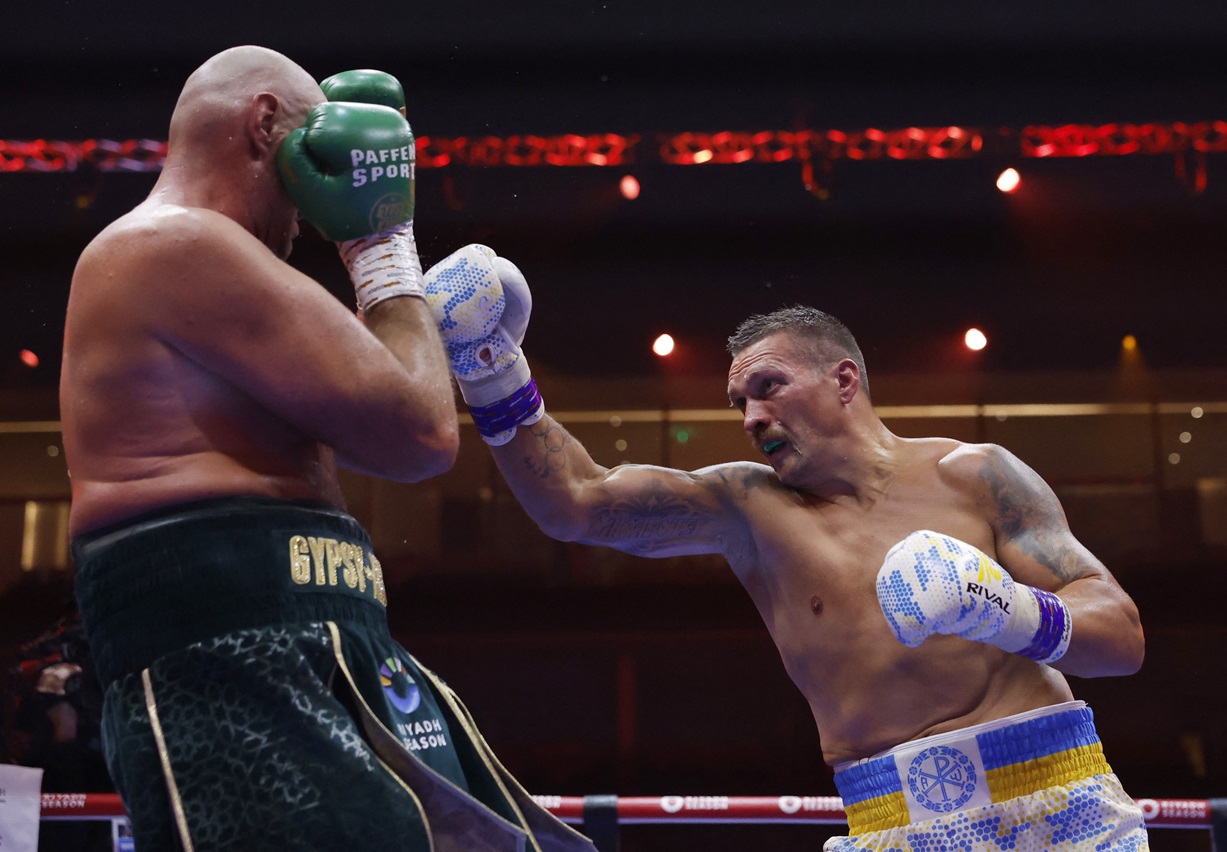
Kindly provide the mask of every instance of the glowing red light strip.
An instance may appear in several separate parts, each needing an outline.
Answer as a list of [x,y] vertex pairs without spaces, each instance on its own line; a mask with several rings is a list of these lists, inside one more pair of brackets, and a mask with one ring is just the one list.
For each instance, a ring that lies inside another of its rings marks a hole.
[[[421,137],[416,141],[419,168],[472,167],[619,167],[642,161],[681,165],[801,162],[846,160],[863,161],[878,160],[965,159],[991,154],[1036,158],[1227,153],[1227,120],[1192,122],[1049,126],[1029,124],[1020,131],[955,126],[899,129],[686,132],[669,135],[576,134],[461,137]],[[0,172],[70,172],[80,170],[143,172],[159,170],[165,160],[166,142],[146,139],[65,141],[39,140],[0,140]]]

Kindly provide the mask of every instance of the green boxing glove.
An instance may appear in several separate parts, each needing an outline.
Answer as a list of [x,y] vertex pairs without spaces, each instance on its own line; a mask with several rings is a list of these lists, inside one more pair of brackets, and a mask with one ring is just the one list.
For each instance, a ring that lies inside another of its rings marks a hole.
[[331,101],[315,105],[308,114],[304,126],[291,132],[278,149],[278,165],[289,196],[302,213],[326,238],[336,242],[355,288],[359,308],[365,311],[384,299],[405,295],[422,296],[422,273],[413,233],[415,144],[413,134],[404,117],[391,107],[373,104]]
[[403,116],[386,106],[345,102],[324,102],[310,109],[304,126],[291,132],[278,150],[278,164],[288,192],[305,217],[330,240],[341,241],[373,234],[413,217],[415,145],[413,134]]
[[405,99],[403,89],[396,77],[385,72],[369,69],[357,69],[332,75],[319,84],[328,101],[347,101],[376,104],[392,107],[405,115]]

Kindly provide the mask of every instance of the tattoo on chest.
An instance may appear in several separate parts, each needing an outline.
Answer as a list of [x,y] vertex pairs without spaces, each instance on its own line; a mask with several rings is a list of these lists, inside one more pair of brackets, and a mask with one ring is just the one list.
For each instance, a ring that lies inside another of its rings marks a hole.
[[561,470],[566,462],[564,450],[568,439],[567,433],[555,423],[547,423],[538,428],[531,429],[531,434],[538,439],[542,451],[540,455],[523,456],[523,463],[530,472],[542,479],[548,478],[551,474]]

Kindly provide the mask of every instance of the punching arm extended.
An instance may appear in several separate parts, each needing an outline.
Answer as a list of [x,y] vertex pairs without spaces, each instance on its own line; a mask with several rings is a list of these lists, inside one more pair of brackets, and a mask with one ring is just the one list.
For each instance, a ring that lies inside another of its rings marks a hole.
[[596,463],[580,442],[547,413],[530,427],[519,429],[514,439],[492,452],[500,471],[527,512],[547,534],[556,539],[610,547],[641,556],[656,557],[726,552],[744,538],[744,520],[737,506],[736,492],[761,473],[751,465],[722,465],[691,472],[651,465],[623,464],[608,469]]
[[500,471],[530,516],[552,538],[613,547],[639,555],[654,556],[721,552],[742,524],[730,486],[734,465],[689,472],[648,465],[621,465],[610,469],[596,463],[583,445],[547,413],[521,347],[532,307],[527,282],[518,268],[486,246],[472,245],[462,248],[426,272],[426,293],[446,346],[453,374],[483,439],[491,446]]

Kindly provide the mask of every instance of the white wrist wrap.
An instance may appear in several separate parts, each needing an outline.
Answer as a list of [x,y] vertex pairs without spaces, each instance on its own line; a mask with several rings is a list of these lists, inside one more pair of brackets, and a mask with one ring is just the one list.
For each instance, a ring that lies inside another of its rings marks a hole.
[[424,297],[423,275],[413,231],[413,222],[409,221],[372,235],[338,243],[338,249],[355,289],[358,306],[364,313],[376,304],[389,298],[404,296]]

